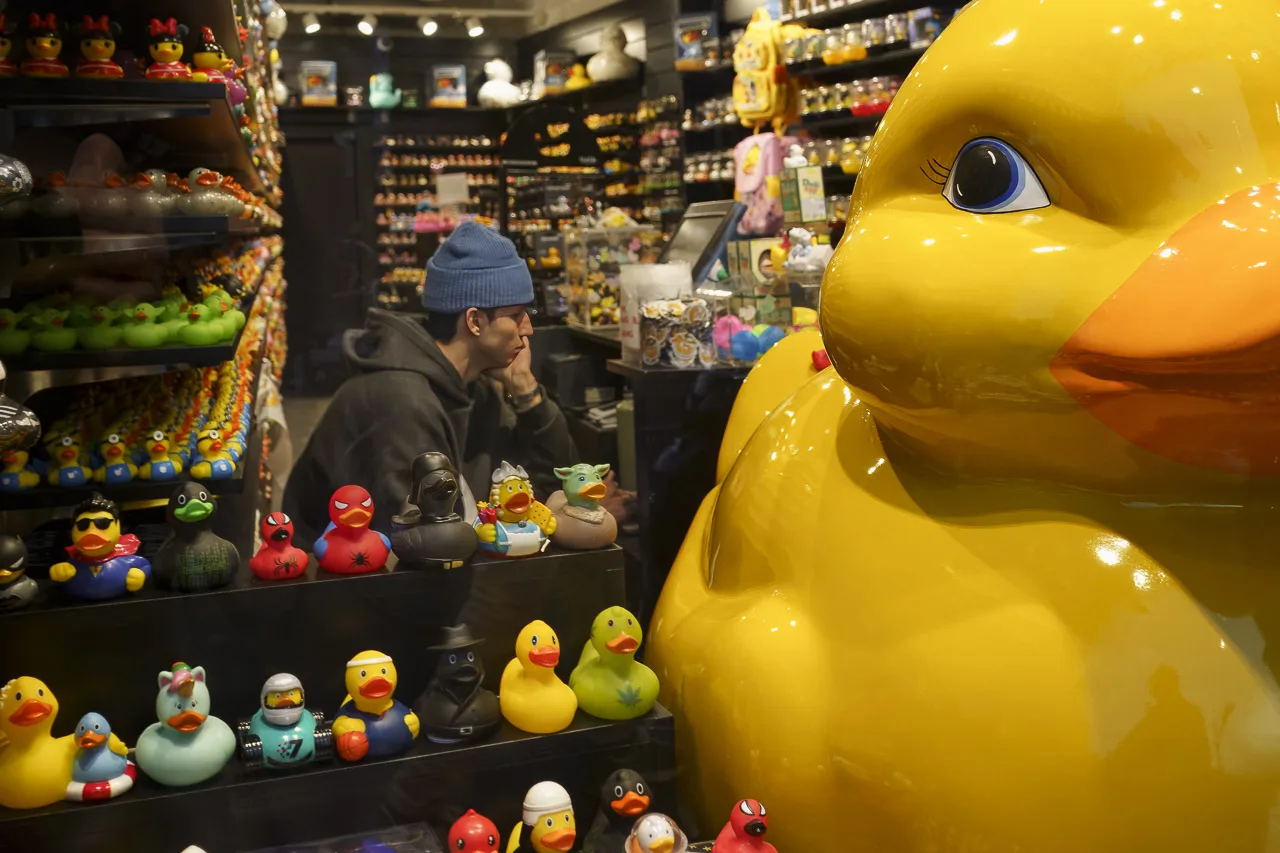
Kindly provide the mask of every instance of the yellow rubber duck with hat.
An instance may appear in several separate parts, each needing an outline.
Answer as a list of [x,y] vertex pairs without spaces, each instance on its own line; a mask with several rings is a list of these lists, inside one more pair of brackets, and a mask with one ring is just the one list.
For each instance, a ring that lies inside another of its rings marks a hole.
[[[766,800],[776,821],[769,833],[779,850],[922,851],[1261,852],[1275,846],[1280,784],[1280,562],[1280,373],[1275,356],[1280,335],[1280,10],[1272,0],[974,0],[958,14],[914,66],[879,127],[854,191],[847,230],[825,272],[820,303],[821,332],[789,336],[745,380],[722,444],[717,482],[695,518],[650,625],[648,656],[681,732],[681,800],[709,827],[744,794]],[[809,365],[822,347],[834,366],[819,373]]]
[[506,853],[568,853],[572,848],[576,839],[576,820],[570,796],[564,787],[554,781],[542,781],[529,788],[523,801],[522,822],[515,825],[509,836]]

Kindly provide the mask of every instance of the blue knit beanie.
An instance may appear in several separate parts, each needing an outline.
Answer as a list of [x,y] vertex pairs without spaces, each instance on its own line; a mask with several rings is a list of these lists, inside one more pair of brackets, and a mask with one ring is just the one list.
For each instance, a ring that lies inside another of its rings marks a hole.
[[423,303],[428,312],[459,314],[470,308],[494,308],[528,304],[534,300],[532,281],[526,262],[520,258],[513,243],[492,229],[473,221],[464,221],[442,244],[427,262],[427,277],[423,292]]

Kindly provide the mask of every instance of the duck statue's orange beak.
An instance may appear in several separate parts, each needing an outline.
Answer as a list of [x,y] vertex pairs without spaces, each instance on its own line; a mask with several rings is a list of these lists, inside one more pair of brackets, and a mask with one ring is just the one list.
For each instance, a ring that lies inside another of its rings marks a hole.
[[1162,245],[1084,322],[1053,359],[1051,370],[1057,381],[1099,421],[1135,445],[1177,462],[1249,476],[1280,476],[1280,461],[1275,440],[1280,424],[1280,301],[1275,298],[1280,282],[1280,186],[1266,185],[1240,190],[1197,214]]

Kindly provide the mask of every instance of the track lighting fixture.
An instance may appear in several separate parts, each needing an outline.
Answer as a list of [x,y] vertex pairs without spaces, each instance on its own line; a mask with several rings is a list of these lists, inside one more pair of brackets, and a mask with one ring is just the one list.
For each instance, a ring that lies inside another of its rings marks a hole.
[[484,28],[479,18],[473,16],[466,19],[465,23],[468,35],[472,38],[476,38],[484,33]]
[[371,14],[367,14],[357,23],[357,28],[363,35],[368,36],[372,35],[377,24],[377,17]]
[[316,14],[312,13],[306,13],[303,17],[304,32],[308,34],[314,34],[320,31],[321,24]]
[[438,23],[433,19],[426,16],[418,17],[417,23],[424,36],[429,37],[434,35],[438,29]]

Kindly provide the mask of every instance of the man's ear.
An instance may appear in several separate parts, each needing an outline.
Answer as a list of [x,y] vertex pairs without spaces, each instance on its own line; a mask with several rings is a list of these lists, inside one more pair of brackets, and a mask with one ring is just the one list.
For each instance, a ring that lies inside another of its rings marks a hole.
[[480,323],[483,312],[476,308],[472,307],[467,309],[463,314],[464,333],[474,336],[478,336],[482,332],[482,327]]

